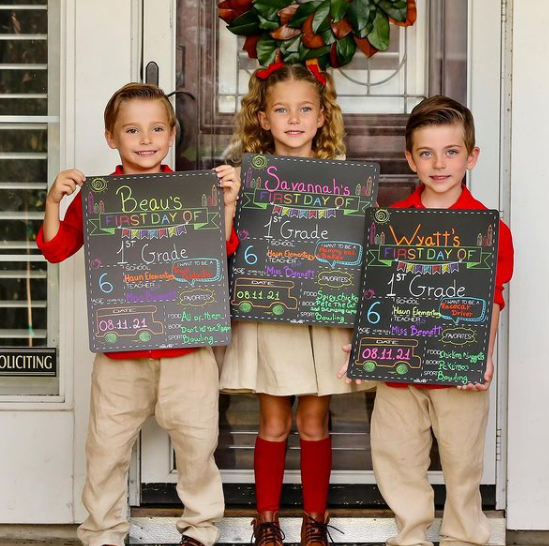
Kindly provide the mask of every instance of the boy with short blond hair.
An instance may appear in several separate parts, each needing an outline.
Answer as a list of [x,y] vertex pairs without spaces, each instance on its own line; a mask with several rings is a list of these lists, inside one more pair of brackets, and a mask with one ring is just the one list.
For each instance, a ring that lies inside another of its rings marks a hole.
[[[87,477],[82,499],[90,515],[78,530],[78,536],[85,546],[123,546],[130,526],[122,515],[127,498],[127,475],[133,445],[144,422],[151,416],[169,433],[175,453],[178,473],[177,492],[185,508],[176,525],[182,535],[181,543],[190,546],[212,546],[220,535],[214,523],[223,517],[224,503],[220,474],[214,459],[218,436],[218,369],[211,347],[107,353],[96,355],[92,377],[90,418],[86,448],[87,462]],[[110,100],[105,111],[105,136],[109,147],[118,150],[121,160],[113,175],[172,172],[170,168],[162,163],[175,139],[175,117],[172,105],[161,89],[153,85],[130,83],[116,92]],[[82,201],[78,197],[70,204],[63,222],[59,218],[60,201],[85,182],[85,174],[75,169],[59,172],[47,196],[44,222],[37,238],[37,244],[48,261],[59,262],[73,255],[83,244]],[[228,254],[234,253],[238,243],[232,224],[240,179],[234,168],[224,165],[215,169],[224,194],[226,243]]]
[[[509,228],[500,221],[494,302],[484,384],[471,384],[457,387],[435,386],[419,386],[402,383],[378,383],[371,425],[371,446],[374,472],[382,495],[395,515],[399,535],[386,541],[391,546],[433,546],[427,539],[427,530],[434,520],[434,493],[428,479],[432,433],[436,436],[446,487],[446,497],[441,531],[441,544],[461,545],[486,544],[490,535],[488,521],[482,511],[480,484],[483,471],[484,445],[489,409],[489,387],[494,371],[492,358],[500,312],[504,308],[503,287],[511,278],[513,269],[513,244]],[[473,197],[464,184],[465,171],[474,168],[481,150],[475,145],[474,119],[468,108],[445,96],[435,96],[424,100],[413,109],[406,127],[406,157],[412,170],[418,174],[420,185],[408,198],[393,205],[394,208],[487,209],[484,205]],[[338,373],[342,378],[347,368],[347,362]]]

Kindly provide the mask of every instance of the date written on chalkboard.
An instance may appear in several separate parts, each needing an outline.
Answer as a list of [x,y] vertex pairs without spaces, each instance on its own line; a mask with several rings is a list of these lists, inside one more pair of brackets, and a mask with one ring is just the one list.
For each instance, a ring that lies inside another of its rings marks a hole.
[[483,383],[489,338],[494,287],[499,219],[498,211],[478,210],[368,209],[367,214],[367,229],[361,299],[355,330],[348,374],[352,378],[364,378],[400,382],[451,385],[464,385],[470,383]]
[[363,252],[362,240],[365,226],[364,215],[366,208],[374,204],[376,199],[379,169],[378,165],[358,162],[245,154],[242,165],[242,186],[235,224],[241,243],[232,261],[230,286],[232,317],[239,320],[272,321],[346,327],[353,326],[358,302],[358,290]]
[[86,256],[90,343],[93,352],[131,351],[227,344],[230,339],[227,272],[222,199],[219,195],[216,176],[210,171],[92,178],[82,189],[82,199]]

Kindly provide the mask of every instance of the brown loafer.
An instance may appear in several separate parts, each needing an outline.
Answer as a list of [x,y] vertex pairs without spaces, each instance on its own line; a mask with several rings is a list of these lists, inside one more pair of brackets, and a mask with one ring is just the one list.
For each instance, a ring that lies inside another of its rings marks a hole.
[[266,511],[257,514],[256,518],[252,521],[254,542],[255,546],[284,546],[284,540],[285,536],[279,524],[278,512]]

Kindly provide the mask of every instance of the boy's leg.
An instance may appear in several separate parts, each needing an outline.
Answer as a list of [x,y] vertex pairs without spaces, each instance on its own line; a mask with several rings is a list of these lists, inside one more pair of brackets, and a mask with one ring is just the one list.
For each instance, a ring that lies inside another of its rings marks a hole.
[[442,526],[440,531],[442,544],[461,545],[484,544],[489,540],[490,531],[487,519],[482,510],[480,485],[483,469],[485,435],[489,408],[489,392],[468,392],[453,388],[432,392],[431,397],[435,412],[433,419],[433,428],[437,438],[446,486],[446,499]]
[[158,361],[112,360],[101,354],[96,354],[92,378],[90,418],[86,448],[87,464],[87,476],[83,494],[83,502],[90,515],[78,529],[78,536],[85,546],[100,546],[106,544],[122,546],[130,526],[122,514],[126,504],[127,488],[127,473],[130,463],[132,447],[143,423],[154,412],[155,388],[158,366]]
[[219,389],[218,383],[219,371],[211,348],[202,348],[184,356],[162,360],[156,414],[157,422],[169,433],[175,453],[178,476],[177,492],[184,506],[184,511],[177,523],[177,528],[182,534],[191,537],[207,546],[213,545],[219,537],[219,532],[214,523],[222,518],[224,513],[224,500],[220,473],[214,459],[214,453],[218,440],[218,411]]
[[433,546],[426,538],[427,529],[434,519],[434,494],[427,478],[427,472],[430,462],[429,454],[432,443],[429,396],[425,391],[414,387],[400,388],[391,388],[382,383],[378,383],[371,425],[371,446],[374,471],[379,488],[385,500],[394,513],[399,533],[388,540],[387,544],[395,546]]

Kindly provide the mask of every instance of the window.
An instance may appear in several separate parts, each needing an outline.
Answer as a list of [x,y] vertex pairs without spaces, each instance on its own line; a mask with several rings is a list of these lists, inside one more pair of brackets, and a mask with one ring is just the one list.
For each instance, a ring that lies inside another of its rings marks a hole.
[[58,377],[42,375],[43,368],[20,367],[18,374],[14,368],[14,360],[1,356],[15,348],[14,354],[38,352],[48,347],[56,347],[58,335],[57,314],[57,267],[48,265],[35,245],[36,236],[42,221],[49,179],[58,171],[59,97],[59,0],[0,0],[0,395],[58,394]]

